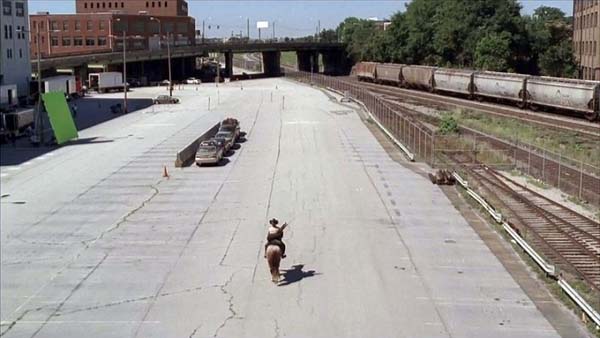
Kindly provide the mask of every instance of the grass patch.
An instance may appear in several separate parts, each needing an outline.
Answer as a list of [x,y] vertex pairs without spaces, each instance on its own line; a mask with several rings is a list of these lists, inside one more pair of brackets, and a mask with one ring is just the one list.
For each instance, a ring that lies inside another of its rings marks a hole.
[[482,113],[476,112],[472,110],[461,109],[449,113],[460,124],[507,140],[528,143],[538,147],[547,149],[557,154],[561,154],[566,157],[596,166],[600,166],[600,148],[597,144],[597,140],[592,140],[588,137],[576,132],[556,130],[510,118],[504,118]]
[[297,59],[296,52],[281,52],[281,55],[280,64],[295,67],[297,66]]
[[527,179],[527,183],[542,189],[548,189],[550,188],[546,183],[541,180],[529,177]]

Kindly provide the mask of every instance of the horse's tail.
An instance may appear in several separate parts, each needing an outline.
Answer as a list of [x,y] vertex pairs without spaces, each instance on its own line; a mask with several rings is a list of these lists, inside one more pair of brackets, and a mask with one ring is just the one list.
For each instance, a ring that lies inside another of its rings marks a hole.
[[275,245],[269,245],[267,248],[267,259],[272,277],[273,282],[279,282],[279,268],[282,254],[280,246]]

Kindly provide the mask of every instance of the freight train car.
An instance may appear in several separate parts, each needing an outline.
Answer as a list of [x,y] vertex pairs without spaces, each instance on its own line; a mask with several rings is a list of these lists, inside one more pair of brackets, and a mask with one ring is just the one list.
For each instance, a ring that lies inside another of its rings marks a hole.
[[395,64],[378,64],[370,62],[355,65],[355,74],[359,80],[382,83],[443,93],[450,93],[480,100],[496,101],[512,103],[522,108],[529,107],[533,109],[544,107],[564,111],[579,113],[589,120],[598,120],[600,109],[600,82],[548,77],[541,77],[510,73],[466,70]]
[[474,71],[454,69],[444,68],[436,68],[434,75],[434,85],[435,91],[442,92],[446,92],[467,95],[472,98],[473,92],[473,79]]
[[480,99],[494,99],[504,101],[510,101],[515,103],[520,107],[524,107],[525,89],[525,81],[528,77],[525,75],[511,73],[491,72],[476,72],[473,76],[473,94]]
[[384,63],[386,64],[377,64],[375,73],[377,78],[377,82],[380,83],[394,85],[398,86],[401,84],[402,78],[401,74],[401,70],[404,65],[396,64]]
[[374,82],[376,79],[376,69],[377,63],[371,62],[361,62],[355,65],[354,74],[359,78],[357,79],[365,81]]
[[405,66],[401,67],[402,81],[402,86],[409,88],[414,88],[423,89],[431,91],[433,90],[434,78],[434,74],[435,68],[427,66]]
[[600,90],[600,83],[596,81],[579,80],[549,77],[529,77],[526,82],[527,96],[527,103],[531,108],[535,109],[537,105],[551,107],[559,109],[570,110],[576,111],[582,113],[589,120],[593,120],[598,118]]

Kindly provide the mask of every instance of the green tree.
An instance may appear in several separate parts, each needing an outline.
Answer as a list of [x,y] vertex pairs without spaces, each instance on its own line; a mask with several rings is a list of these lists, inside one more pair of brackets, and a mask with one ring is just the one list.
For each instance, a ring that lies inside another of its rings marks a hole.
[[510,46],[510,38],[507,33],[493,33],[484,37],[477,43],[475,50],[474,64],[476,68],[484,70],[499,71],[505,72],[510,70],[509,65],[509,59],[511,55]]
[[319,37],[320,37],[320,41],[325,42],[334,42],[338,41],[338,35],[336,31],[336,30],[331,29],[327,29],[320,32]]
[[347,51],[351,58],[356,61],[361,60],[367,60],[368,53],[367,52],[370,41],[377,32],[377,30],[372,22],[368,20],[360,19],[353,17],[351,17],[344,20],[337,28],[337,35],[341,36],[341,41],[347,44]]
[[529,35],[529,43],[531,47],[531,60],[530,73],[552,76],[569,77],[576,75],[576,63],[572,53],[572,27],[570,21],[560,9],[543,6],[535,10],[532,16],[526,18]]
[[543,75],[559,77],[575,77],[577,73],[577,67],[574,59],[571,41],[566,40],[556,45],[551,46],[539,56],[539,67]]

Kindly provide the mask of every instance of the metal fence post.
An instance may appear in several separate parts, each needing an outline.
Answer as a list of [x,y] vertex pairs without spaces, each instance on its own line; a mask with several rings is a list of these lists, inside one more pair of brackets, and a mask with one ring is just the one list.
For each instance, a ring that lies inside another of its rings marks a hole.
[[546,152],[545,148],[543,148],[542,161],[542,180],[545,180],[545,168],[546,156]]
[[434,168],[435,162],[435,132],[433,132],[431,138],[431,150],[432,148],[431,155],[431,167]]
[[562,156],[562,152],[563,151],[559,152],[558,170],[557,184],[557,188],[560,189],[561,171]]
[[580,166],[580,174],[579,191],[579,199],[582,199],[583,180],[583,160],[580,160],[581,165]]
[[527,171],[527,175],[530,176],[531,162],[531,145],[529,142],[528,147],[528,160]]

